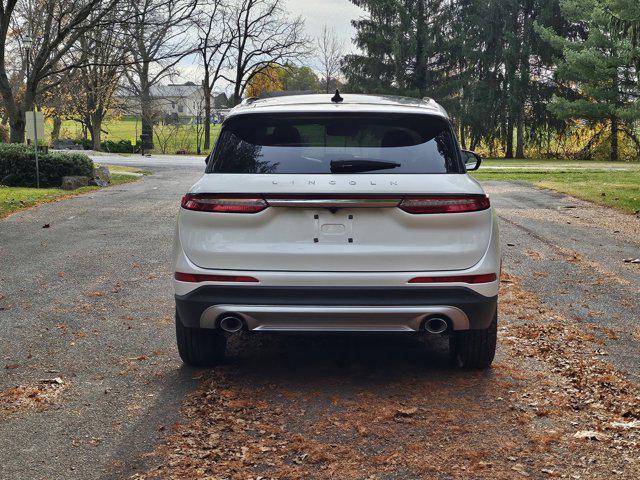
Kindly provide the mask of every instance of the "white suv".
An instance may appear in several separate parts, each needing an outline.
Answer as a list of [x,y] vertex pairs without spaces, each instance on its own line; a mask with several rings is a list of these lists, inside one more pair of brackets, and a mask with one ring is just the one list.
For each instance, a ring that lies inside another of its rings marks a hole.
[[223,359],[228,336],[242,332],[370,332],[449,336],[452,356],[462,368],[487,368],[495,355],[500,258],[497,226],[487,195],[465,171],[479,167],[479,156],[461,151],[446,112],[435,101],[396,97],[338,94],[334,95],[311,95],[246,100],[229,113],[203,175],[182,199],[174,248],[177,347],[184,362],[196,366],[212,365]]

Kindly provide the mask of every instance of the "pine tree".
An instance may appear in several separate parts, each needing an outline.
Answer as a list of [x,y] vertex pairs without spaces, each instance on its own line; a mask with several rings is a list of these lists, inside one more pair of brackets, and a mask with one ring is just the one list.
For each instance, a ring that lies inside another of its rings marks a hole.
[[569,21],[578,26],[576,35],[567,38],[549,29],[543,28],[539,29],[550,44],[562,50],[563,54],[558,63],[556,74],[559,81],[563,82],[575,92],[572,97],[555,96],[549,106],[550,111],[562,119],[579,119],[586,120],[601,127],[601,131],[608,126],[610,141],[610,160],[615,161],[619,160],[619,137],[622,132],[635,140],[634,122],[640,119],[640,110],[637,105],[637,70],[634,64],[635,49],[632,41],[618,22],[612,21],[611,4],[631,3],[621,1],[599,0],[561,0],[562,15]]
[[357,32],[355,41],[363,53],[348,55],[343,62],[343,70],[347,78],[349,90],[370,93],[392,93],[419,97],[432,96],[442,103],[456,123],[462,145],[473,149],[483,142],[493,153],[501,146],[508,157],[524,155],[527,136],[536,140],[536,132],[555,122],[547,109],[540,109],[537,102],[550,100],[555,87],[543,75],[553,60],[552,50],[540,37],[534,25],[538,23],[558,27],[558,0],[351,0],[368,13],[368,17],[354,22]]

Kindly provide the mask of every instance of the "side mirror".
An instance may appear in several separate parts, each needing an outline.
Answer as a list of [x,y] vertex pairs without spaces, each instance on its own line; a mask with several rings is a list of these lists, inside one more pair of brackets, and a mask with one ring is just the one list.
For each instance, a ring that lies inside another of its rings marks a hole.
[[482,162],[482,158],[477,153],[470,151],[462,150],[462,157],[464,161],[467,171],[471,171],[478,170]]

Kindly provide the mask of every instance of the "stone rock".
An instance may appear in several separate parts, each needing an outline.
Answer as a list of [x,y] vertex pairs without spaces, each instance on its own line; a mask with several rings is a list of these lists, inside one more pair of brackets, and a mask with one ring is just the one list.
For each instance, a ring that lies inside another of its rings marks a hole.
[[89,177],[85,176],[62,176],[61,188],[64,190],[74,190],[81,187],[89,185]]
[[91,184],[103,187],[107,186],[110,182],[111,177],[109,169],[105,166],[100,165],[94,167],[94,171],[92,180]]

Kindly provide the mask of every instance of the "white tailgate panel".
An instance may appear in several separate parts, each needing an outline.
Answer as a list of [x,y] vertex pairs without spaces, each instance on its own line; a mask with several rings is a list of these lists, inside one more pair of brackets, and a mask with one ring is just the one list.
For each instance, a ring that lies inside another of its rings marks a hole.
[[[463,270],[471,267],[481,260],[490,242],[492,225],[491,210],[469,213],[413,215],[396,208],[345,208],[332,212],[327,209],[312,208],[271,207],[257,214],[212,213],[181,210],[179,222],[181,242],[186,255],[197,267],[211,269],[288,271],[418,271]],[[317,194],[380,194],[385,195],[483,193],[478,184],[466,175],[213,175],[206,175],[190,191],[196,193]]]

